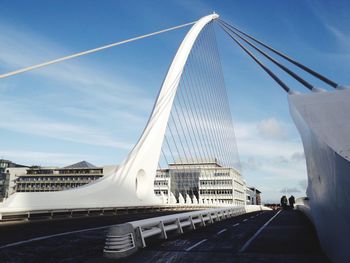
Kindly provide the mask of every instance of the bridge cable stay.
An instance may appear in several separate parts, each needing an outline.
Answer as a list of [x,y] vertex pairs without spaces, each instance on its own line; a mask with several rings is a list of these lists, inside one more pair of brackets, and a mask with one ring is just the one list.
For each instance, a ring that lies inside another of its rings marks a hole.
[[220,25],[224,31],[228,34],[230,38],[246,52],[256,63],[261,66],[266,73],[272,78],[288,93],[292,93],[293,91],[279,78],[266,66],[257,58],[255,57],[253,53],[252,53],[245,47],[240,42],[228,29],[221,24]]
[[[197,200],[201,203],[216,202],[213,199],[209,200],[208,193],[224,203],[226,197],[230,195],[232,200],[232,189],[214,190],[198,190],[200,166],[210,167],[215,170],[220,168],[212,164],[216,163],[225,167],[232,167],[239,171],[240,165],[232,119],[218,50],[216,42],[214,23],[210,22],[201,32],[193,46],[186,63],[181,77],[170,115],[159,161],[159,167],[166,169],[170,167],[171,184],[170,190],[179,202],[181,198],[179,194],[190,203]],[[210,173],[202,171],[201,175],[209,179]],[[224,186],[228,184],[226,180],[218,180]],[[171,198],[170,191],[167,197]]]
[[34,65],[20,69],[3,74],[0,74],[0,79],[5,78],[36,69],[47,66],[67,60],[78,57],[86,55],[97,52],[120,45],[146,38],[156,35],[174,30],[185,27],[191,25],[192,25],[197,22],[196,21],[192,22],[169,28],[139,36],[106,45],[92,49],[69,55],[49,61],[42,63]]
[[[211,34],[212,38],[212,42],[211,40],[212,46],[213,54],[217,54],[216,55],[218,59],[214,59],[214,56],[208,65],[213,65],[214,69],[217,69],[212,71],[216,72],[214,76],[217,77],[220,84],[223,88],[217,90],[222,93],[221,96],[222,100],[218,102],[218,107],[225,107],[226,111],[220,112],[226,114],[219,117],[224,120],[223,121],[229,124],[223,130],[222,127],[218,127],[218,129],[223,131],[224,135],[228,138],[231,136],[233,136],[232,140],[228,140],[233,144],[228,145],[228,152],[233,151],[229,155],[231,159],[239,162],[237,146],[235,142],[235,134],[233,122],[229,104],[227,90],[225,84],[224,76],[222,72],[222,66],[219,54],[218,46],[216,44],[216,36],[214,32]],[[240,163],[228,163],[234,167],[240,169]],[[223,141],[221,144],[226,145],[227,141]],[[212,26],[212,30],[214,30],[213,28]]]
[[264,47],[288,61],[298,67],[329,85],[334,88],[340,87],[339,86],[339,84],[334,81],[315,71],[308,67],[293,59],[289,57],[283,53],[262,42],[261,41],[246,33],[245,33],[237,28],[220,19],[219,18],[219,22],[223,23],[227,26],[243,35],[259,44]]
[[316,88],[310,83],[291,70],[263,51],[251,42],[243,37],[241,36],[224,23],[220,20],[219,19],[219,23],[222,25],[232,33],[249,45],[265,57],[276,65],[295,79],[303,85],[310,90],[312,90]]

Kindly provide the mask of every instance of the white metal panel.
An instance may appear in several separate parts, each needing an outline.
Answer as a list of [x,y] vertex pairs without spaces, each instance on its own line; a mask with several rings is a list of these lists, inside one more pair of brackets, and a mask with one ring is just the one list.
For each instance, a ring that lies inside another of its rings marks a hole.
[[310,214],[317,231],[322,247],[333,262],[346,262],[350,257],[350,251],[348,248],[348,237],[350,233],[349,220],[350,222],[350,197],[349,193],[350,181],[350,164],[349,160],[350,138],[350,90],[338,90],[333,92],[329,92],[289,95],[290,112],[300,133],[303,143],[307,166],[308,178],[308,184],[307,195],[309,199]]

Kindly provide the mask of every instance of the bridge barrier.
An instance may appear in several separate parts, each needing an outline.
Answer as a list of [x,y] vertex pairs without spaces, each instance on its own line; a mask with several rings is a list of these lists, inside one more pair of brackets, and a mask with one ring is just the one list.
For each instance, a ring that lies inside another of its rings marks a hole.
[[122,214],[143,213],[147,213],[167,211],[187,211],[200,210],[221,207],[224,205],[222,204],[170,204],[165,205],[145,206],[105,207],[76,208],[57,209],[43,210],[34,210],[2,211],[0,213],[0,222],[7,221],[29,220],[44,219],[66,218],[75,217],[98,216],[110,216]]
[[250,205],[248,206],[240,206],[209,209],[170,215],[135,221],[130,222],[113,226],[109,230],[106,238],[104,250],[104,256],[110,258],[123,258],[136,252],[140,248],[145,248],[147,238],[156,237],[166,240],[169,232],[174,232],[178,234],[183,234],[185,229],[195,230],[198,227],[204,227],[208,224],[212,224],[219,221],[247,213],[271,209],[264,206],[256,205]]

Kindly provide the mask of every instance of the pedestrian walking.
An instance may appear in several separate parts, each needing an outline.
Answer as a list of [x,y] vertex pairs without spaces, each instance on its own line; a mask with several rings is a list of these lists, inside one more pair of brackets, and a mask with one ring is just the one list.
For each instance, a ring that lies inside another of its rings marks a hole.
[[295,198],[292,194],[289,198],[289,204],[291,209],[294,209],[295,199]]

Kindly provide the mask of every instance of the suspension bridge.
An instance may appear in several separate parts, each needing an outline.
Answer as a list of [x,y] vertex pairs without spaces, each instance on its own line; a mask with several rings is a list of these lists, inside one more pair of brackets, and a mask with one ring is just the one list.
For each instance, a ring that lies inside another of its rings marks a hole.
[[[194,164],[215,162],[220,167],[231,167],[237,183],[241,179],[239,174],[240,164],[234,130],[220,58],[217,46],[214,27],[218,26],[227,33],[228,39],[242,50],[286,92],[292,117],[302,137],[308,170],[308,197],[297,201],[297,207],[305,213],[314,224],[323,249],[332,260],[342,262],[350,256],[346,244],[346,238],[350,231],[347,223],[350,218],[348,206],[350,196],[347,191],[350,180],[348,176],[349,171],[350,127],[348,119],[350,92],[348,88],[328,78],[219,18],[215,13],[192,22],[77,53],[0,75],[0,79],[8,78],[57,63],[149,37],[185,27],[191,26],[176,53],[166,74],[148,121],[137,143],[116,170],[94,182],[74,189],[55,192],[14,193],[0,207],[1,220],[12,215],[27,214],[53,213],[65,211],[116,211],[123,208],[160,208],[183,202],[191,205],[193,209],[220,209],[231,207],[242,207],[243,203],[233,203],[232,198],[239,193],[223,193],[231,195],[230,199],[208,200],[198,189],[198,174]],[[172,165],[178,177],[178,185],[173,187],[173,191],[159,197],[154,194],[154,183],[157,169],[166,169]],[[311,92],[305,93],[297,92],[253,53],[256,52],[275,65]],[[289,63],[334,89],[330,91],[316,87],[281,61]],[[206,215],[198,215],[198,222],[205,226],[205,216],[210,220],[213,215],[209,211]],[[232,216],[235,211],[221,210],[222,215],[215,214],[216,218]],[[261,207],[245,207],[246,211],[261,211]],[[166,237],[165,227],[160,225],[160,234]],[[191,217],[190,224],[194,230],[197,221],[193,222]],[[337,222],[337,228],[332,227],[328,222]]]

